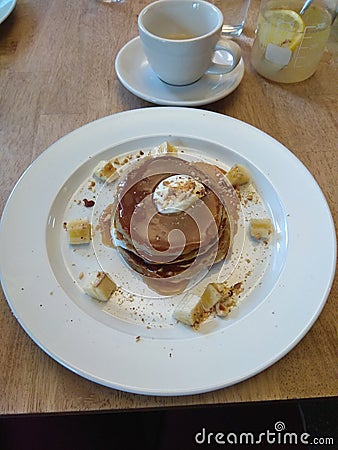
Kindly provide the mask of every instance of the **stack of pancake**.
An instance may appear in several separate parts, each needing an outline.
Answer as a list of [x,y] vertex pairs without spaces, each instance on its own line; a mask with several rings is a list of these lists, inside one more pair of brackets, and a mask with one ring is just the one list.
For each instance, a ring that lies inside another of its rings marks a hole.
[[[226,182],[224,174],[217,166],[202,162],[189,162],[176,156],[165,155],[154,157],[147,157],[134,164],[131,169],[119,184],[115,209],[112,219],[111,233],[114,244],[130,267],[142,275],[157,292],[174,293],[182,291],[189,281],[202,272],[208,271],[212,265],[224,259],[230,247],[231,229],[228,213],[231,202],[232,190]],[[153,194],[159,184],[174,175],[178,175],[196,180],[204,187],[203,194],[184,209],[169,213],[159,212]],[[166,280],[165,288],[159,288],[161,280]]]

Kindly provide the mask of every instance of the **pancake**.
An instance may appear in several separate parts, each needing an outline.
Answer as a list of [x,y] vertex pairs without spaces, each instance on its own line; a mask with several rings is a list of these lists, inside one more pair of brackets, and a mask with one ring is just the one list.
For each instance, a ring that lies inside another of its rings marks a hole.
[[[118,187],[116,208],[112,218],[111,233],[115,246],[130,267],[145,277],[160,279],[176,278],[192,277],[202,270],[209,268],[226,257],[231,243],[231,229],[228,211],[231,207],[232,190],[225,181],[224,173],[217,166],[201,162],[189,162],[175,156],[164,156],[145,158],[132,167]],[[179,209],[173,213],[159,212],[158,206],[154,200],[154,193],[158,186],[174,175],[180,175],[184,179],[191,178],[204,187],[199,199],[194,197],[192,203],[183,209]]]

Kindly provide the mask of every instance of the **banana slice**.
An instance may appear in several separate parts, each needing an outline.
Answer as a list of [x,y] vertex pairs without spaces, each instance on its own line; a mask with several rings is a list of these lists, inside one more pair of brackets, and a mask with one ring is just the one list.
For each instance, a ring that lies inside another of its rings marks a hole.
[[153,148],[151,151],[151,155],[156,156],[170,153],[171,154],[176,154],[178,153],[178,149],[173,145],[170,143],[166,141],[164,142],[158,146]]
[[68,235],[68,239],[70,244],[75,245],[89,243],[91,239],[91,225],[87,218],[85,219],[77,219],[70,221],[66,224],[66,228]]
[[93,174],[95,177],[104,182],[109,181],[107,182],[112,182],[116,180],[118,177],[118,172],[111,161],[109,161],[101,160],[94,169]]
[[203,293],[201,299],[201,301],[205,309],[210,310],[216,306],[216,311],[219,310],[218,305],[227,303],[228,299],[232,299],[230,300],[233,301],[233,297],[237,295],[243,291],[242,284],[241,282],[235,284],[229,287],[225,282],[223,283],[209,283]]
[[201,296],[191,293],[187,294],[175,309],[173,315],[178,321],[196,328],[211,315],[215,315],[222,317],[226,316],[236,304],[234,297],[243,291],[242,285],[241,281],[229,287],[226,283],[209,283]]
[[273,226],[271,220],[268,218],[264,218],[260,219],[251,219],[250,222],[250,233],[252,237],[258,240],[265,239],[265,240],[269,238],[272,233],[273,235]]
[[99,271],[91,274],[90,275],[86,285],[84,287],[84,291],[91,297],[97,299],[101,301],[106,301],[110,298],[113,293],[117,288],[117,287],[113,280],[104,272]]
[[213,308],[218,302],[223,301],[233,295],[233,291],[224,283],[209,283],[206,288],[202,295],[201,300],[204,308],[208,310]]
[[187,325],[195,326],[201,322],[204,318],[205,311],[204,310],[203,305],[199,296],[195,294],[188,293],[182,300],[174,310],[173,315],[177,320]]
[[227,174],[227,177],[230,182],[233,186],[236,186],[246,184],[250,182],[251,181],[251,177],[248,171],[244,166],[237,164],[233,165]]

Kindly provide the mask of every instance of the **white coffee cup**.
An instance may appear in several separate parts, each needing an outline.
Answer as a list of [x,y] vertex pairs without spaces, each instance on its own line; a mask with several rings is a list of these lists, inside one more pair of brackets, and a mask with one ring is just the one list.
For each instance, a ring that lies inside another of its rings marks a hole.
[[[162,81],[174,85],[185,85],[193,83],[202,77],[205,73],[224,74],[232,71],[240,61],[241,55],[240,47],[232,41],[221,39],[221,32],[223,21],[222,13],[216,6],[203,0],[160,0],[149,4],[140,13],[138,19],[139,34],[146,57],[152,69]],[[213,55],[218,50],[229,52],[232,61],[229,65],[212,63]]]

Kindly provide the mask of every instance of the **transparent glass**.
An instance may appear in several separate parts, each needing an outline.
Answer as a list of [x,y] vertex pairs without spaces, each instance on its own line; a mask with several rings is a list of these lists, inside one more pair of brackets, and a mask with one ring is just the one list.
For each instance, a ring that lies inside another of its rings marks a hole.
[[256,71],[264,77],[273,81],[285,83],[291,83],[303,81],[313,75],[319,64],[329,36],[332,23],[336,15],[337,5],[337,0],[315,0],[307,3],[307,8],[302,10],[305,0],[262,0],[256,30],[256,34],[251,53],[251,62]]
[[231,37],[232,36],[237,37],[242,33],[246,18],[250,0],[211,0],[210,3],[212,3],[220,9],[223,15],[224,22],[222,29],[222,35]]

